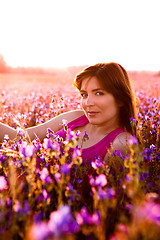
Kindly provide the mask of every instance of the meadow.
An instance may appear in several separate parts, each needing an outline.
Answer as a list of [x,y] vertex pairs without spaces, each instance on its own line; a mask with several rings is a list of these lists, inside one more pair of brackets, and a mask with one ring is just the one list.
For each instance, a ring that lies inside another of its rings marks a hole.
[[[132,118],[132,124],[136,124],[138,137],[142,138],[140,144],[134,136],[130,140],[131,157],[121,155],[119,151],[112,155],[104,162],[99,158],[93,159],[90,169],[82,164],[81,151],[77,151],[76,144],[78,137],[78,133],[70,132],[65,123],[62,123],[67,133],[66,142],[56,137],[50,128],[43,142],[39,141],[38,136],[31,142],[26,139],[25,128],[40,124],[63,112],[80,108],[80,97],[72,85],[72,79],[68,78],[43,76],[32,76],[0,74],[0,121],[17,129],[17,138],[11,141],[6,134],[0,146],[0,240],[68,240],[72,239],[111,240],[159,240],[160,232],[160,115],[160,77],[156,75],[148,75],[143,73],[139,75],[135,72],[130,74],[137,99],[137,111],[138,121]],[[74,149],[72,157],[69,153],[71,148]]]

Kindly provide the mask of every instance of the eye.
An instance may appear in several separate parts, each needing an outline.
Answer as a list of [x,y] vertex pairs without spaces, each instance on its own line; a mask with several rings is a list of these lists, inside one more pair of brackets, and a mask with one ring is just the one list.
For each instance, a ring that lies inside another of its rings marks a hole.
[[87,98],[88,94],[84,92],[85,93],[81,93],[81,97],[83,98]]
[[96,92],[97,97],[98,96],[100,96],[104,95],[104,93],[100,91]]

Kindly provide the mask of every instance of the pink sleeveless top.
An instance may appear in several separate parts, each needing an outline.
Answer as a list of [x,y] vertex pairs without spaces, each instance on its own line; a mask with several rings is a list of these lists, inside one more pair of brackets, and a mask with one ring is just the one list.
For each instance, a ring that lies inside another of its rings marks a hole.
[[[108,149],[110,148],[111,144],[114,140],[120,133],[125,132],[125,130],[121,128],[117,128],[111,132],[102,139],[99,142],[92,146],[91,147],[82,149],[82,157],[83,161],[89,164],[90,164],[91,161],[96,160],[94,159],[98,156],[102,158],[103,161]],[[72,130],[77,127],[83,126],[89,123],[89,122],[86,116],[84,115],[82,115],[82,116],[68,123],[68,128],[70,128]],[[62,129],[55,133],[55,135],[59,135],[61,137],[65,140],[66,134],[65,130],[63,129]]]

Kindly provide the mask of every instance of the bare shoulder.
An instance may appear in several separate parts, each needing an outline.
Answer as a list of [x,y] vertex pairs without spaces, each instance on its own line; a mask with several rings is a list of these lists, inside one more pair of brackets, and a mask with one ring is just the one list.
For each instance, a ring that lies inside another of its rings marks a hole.
[[122,132],[124,133],[120,133],[115,139],[112,144],[112,151],[114,152],[116,150],[120,150],[123,156],[124,155],[125,155],[129,153],[130,152],[129,143],[129,142],[131,135],[129,132]]

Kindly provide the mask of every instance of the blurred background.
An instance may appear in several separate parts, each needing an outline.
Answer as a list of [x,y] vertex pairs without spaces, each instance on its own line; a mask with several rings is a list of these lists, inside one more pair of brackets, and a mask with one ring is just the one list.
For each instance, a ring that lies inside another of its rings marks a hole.
[[[54,78],[56,82],[61,80],[66,81],[70,80],[73,81],[74,76],[86,66],[100,62],[110,62],[112,61],[120,63],[130,74],[135,79],[149,78],[153,77],[159,79],[160,63],[160,49],[159,44],[160,40],[159,27],[160,18],[159,9],[159,0],[120,0],[97,0],[66,0],[0,0],[0,80],[4,79],[7,84],[15,79],[27,81],[31,80],[38,81],[42,80],[49,81]],[[33,77],[29,78],[20,77],[21,73],[23,75],[41,76],[41,78]],[[14,77],[16,73],[18,76]]]

